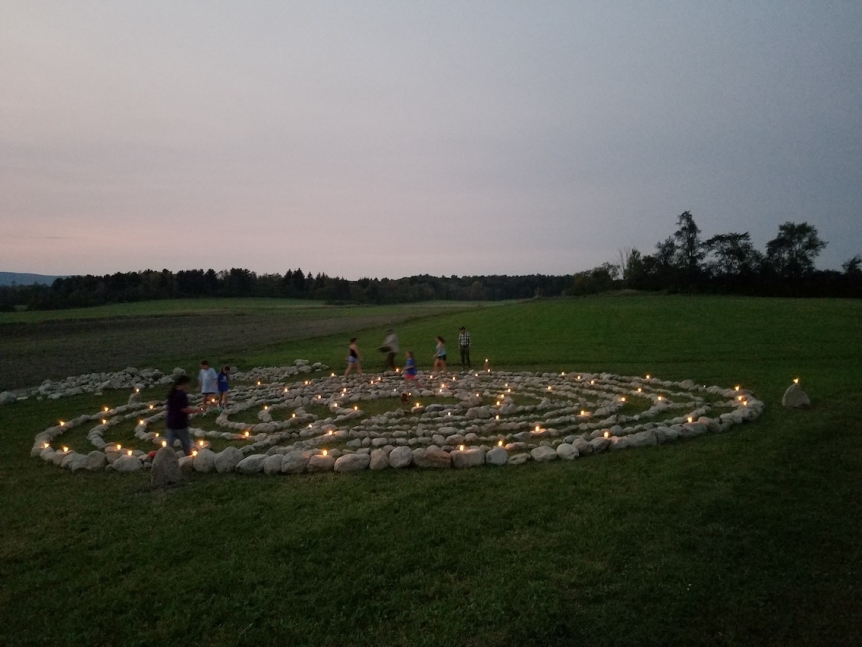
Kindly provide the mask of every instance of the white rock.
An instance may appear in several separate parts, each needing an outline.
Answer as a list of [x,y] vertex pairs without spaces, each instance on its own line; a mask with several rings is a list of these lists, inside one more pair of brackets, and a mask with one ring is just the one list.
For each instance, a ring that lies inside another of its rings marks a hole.
[[217,454],[210,449],[206,448],[199,450],[193,461],[193,466],[196,471],[205,473],[208,472],[212,472],[215,468],[215,462]]
[[508,453],[505,448],[497,446],[487,452],[485,456],[486,464],[498,466],[502,466],[506,464],[508,460]]
[[249,475],[259,473],[263,470],[263,463],[267,457],[265,454],[252,454],[241,460],[235,467],[235,471],[239,473]]
[[371,470],[382,470],[389,467],[389,459],[386,451],[382,449],[378,449],[373,451],[370,456],[370,462],[369,466]]
[[342,473],[365,470],[369,467],[370,457],[368,454],[351,454],[347,455],[343,455],[336,460],[333,467],[334,471]]
[[272,474],[281,473],[283,459],[283,455],[276,453],[267,456],[263,463],[263,472],[267,474]]
[[798,384],[794,383],[786,390],[782,398],[782,406],[794,408],[805,408],[811,406],[810,398],[802,389]]
[[476,467],[484,465],[485,461],[485,451],[480,448],[470,448],[463,450],[458,450],[451,452],[452,465],[456,468],[461,468]]
[[132,472],[141,470],[143,466],[139,458],[135,456],[122,455],[113,462],[112,466],[115,471],[122,472]]
[[230,446],[215,455],[214,465],[217,472],[222,473],[230,472],[234,471],[237,465],[243,458],[243,453],[236,447]]
[[556,449],[557,456],[561,459],[566,460],[573,460],[579,456],[579,452],[573,445],[565,443],[561,443]]
[[389,465],[393,468],[404,468],[409,466],[413,459],[413,453],[409,446],[398,446],[389,453]]
[[309,472],[314,472],[333,471],[335,460],[332,456],[315,455],[309,459],[306,469]]
[[[512,465],[520,465],[525,463],[530,460],[530,454],[524,453],[520,453],[509,456],[507,464]],[[557,455],[554,453],[555,457]]]
[[541,446],[531,450],[530,454],[533,460],[537,462],[549,462],[558,458],[556,451],[553,448],[545,446]]
[[297,450],[283,455],[281,469],[282,473],[295,474],[304,472],[310,459]]

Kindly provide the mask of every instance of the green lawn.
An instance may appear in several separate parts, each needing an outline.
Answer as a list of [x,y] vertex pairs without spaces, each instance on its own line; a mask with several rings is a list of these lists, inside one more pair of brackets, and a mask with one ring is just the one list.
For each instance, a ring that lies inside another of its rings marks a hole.
[[[423,314],[398,325],[403,347],[414,347],[422,368],[429,368],[435,334],[445,335],[454,359],[457,327],[463,322],[474,335],[474,362],[510,369],[609,371],[750,387],[768,406],[758,422],[681,442],[552,464],[441,473],[415,470],[273,477],[193,474],[180,489],[152,492],[145,474],[71,474],[27,456],[35,433],[59,419],[125,400],[121,392],[41,403],[27,401],[0,409],[0,644],[439,645],[859,645],[862,602],[862,302],[858,301],[639,296],[534,301],[492,308]],[[243,366],[280,363],[302,357],[343,370],[345,331],[233,351],[228,358]],[[811,411],[791,411],[780,407],[781,393],[798,376],[814,402]],[[384,336],[377,326],[356,332],[369,370],[383,358],[372,350]],[[194,367],[197,355],[177,353],[160,361]]]

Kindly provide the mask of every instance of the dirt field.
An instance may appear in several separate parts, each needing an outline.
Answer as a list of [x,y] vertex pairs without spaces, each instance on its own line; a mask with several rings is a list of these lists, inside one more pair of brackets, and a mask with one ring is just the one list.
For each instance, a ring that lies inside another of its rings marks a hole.
[[295,309],[253,309],[209,311],[196,314],[146,316],[129,316],[1,324],[0,329],[0,390],[37,386],[47,378],[55,379],[87,372],[120,370],[128,366],[159,366],[175,358],[217,356],[223,360],[285,341],[345,333],[371,327],[384,327],[431,314],[442,314],[475,305],[453,303],[451,307],[386,307]]

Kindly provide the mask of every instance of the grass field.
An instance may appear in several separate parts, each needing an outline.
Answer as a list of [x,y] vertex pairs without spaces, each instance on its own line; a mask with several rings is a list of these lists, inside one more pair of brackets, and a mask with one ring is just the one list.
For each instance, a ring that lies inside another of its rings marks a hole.
[[[437,333],[452,343],[462,321],[474,335],[474,361],[510,369],[605,370],[752,388],[768,407],[760,420],[719,435],[560,463],[442,473],[416,470],[275,477],[193,474],[181,488],[151,492],[146,474],[72,474],[28,457],[33,435],[62,417],[93,411],[93,396],[40,403],[31,400],[0,409],[0,644],[381,645],[860,645],[862,602],[862,301],[637,296],[539,301],[450,312],[438,309],[368,313],[358,308],[331,313],[339,328],[320,326],[255,345],[153,346],[153,364],[193,366],[202,353],[243,366],[280,363],[302,357],[342,369],[346,332],[357,334],[371,370],[382,358],[371,350],[382,338],[379,321],[404,316],[396,330],[427,369]],[[93,349],[92,366],[111,369],[147,364],[146,358],[117,362],[114,348],[124,337],[108,337]],[[795,376],[814,400],[811,411],[784,410],[780,396]],[[35,323],[22,326],[19,342],[46,345]],[[127,331],[145,337],[152,321],[145,317]],[[119,404],[127,394],[108,393],[97,403]],[[3,364],[26,352],[4,346]]]
[[0,333],[3,337],[3,370],[0,374],[0,390],[39,385],[44,379],[105,370],[121,370],[127,366],[164,366],[178,358],[200,358],[212,355],[212,362],[236,362],[254,351],[264,353],[288,340],[339,334],[342,346],[347,335],[363,328],[375,328],[375,338],[383,338],[383,327],[437,314],[474,310],[492,305],[478,302],[434,302],[383,307],[333,307],[310,301],[267,299],[200,299],[123,304],[76,310],[0,313]]

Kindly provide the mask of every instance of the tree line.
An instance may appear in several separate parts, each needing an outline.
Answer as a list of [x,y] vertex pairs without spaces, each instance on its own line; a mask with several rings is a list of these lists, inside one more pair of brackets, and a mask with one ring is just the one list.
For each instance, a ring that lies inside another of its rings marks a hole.
[[815,260],[827,243],[819,238],[816,228],[807,223],[785,223],[779,226],[778,235],[768,242],[764,251],[755,250],[748,232],[719,234],[704,240],[691,212],[683,212],[677,219],[677,231],[657,244],[653,254],[643,254],[636,249],[620,250],[619,258],[587,271],[564,275],[488,276],[440,277],[421,275],[397,279],[362,278],[355,281],[296,269],[280,274],[258,274],[247,269],[170,271],[166,269],[101,275],[84,275],[59,278],[50,285],[0,286],[0,310],[31,309],[58,309],[160,299],[208,297],[264,297],[314,299],[329,303],[385,304],[437,300],[493,300],[524,299],[545,296],[574,296],[626,289],[646,291],[722,293],[767,296],[862,297],[862,258],[858,254],[844,263],[842,272],[816,269]]

